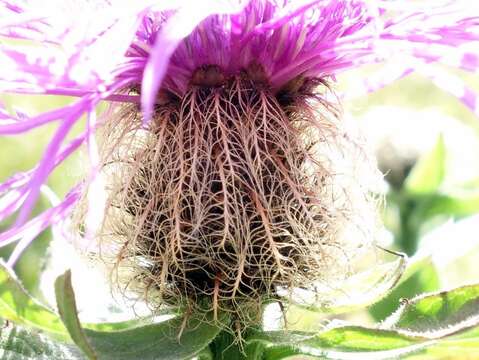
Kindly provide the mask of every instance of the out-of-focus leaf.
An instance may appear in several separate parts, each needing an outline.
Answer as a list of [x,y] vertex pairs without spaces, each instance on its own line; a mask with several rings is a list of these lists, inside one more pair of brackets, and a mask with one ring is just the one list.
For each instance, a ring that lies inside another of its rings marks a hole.
[[413,258],[411,262],[406,269],[397,286],[385,297],[371,306],[369,307],[369,311],[375,320],[383,320],[393,312],[398,306],[401,299],[414,297],[424,292],[436,291],[439,287],[439,277],[432,260],[430,257],[423,257],[417,260]]
[[445,171],[446,163],[446,149],[443,136],[440,136],[434,148],[428,153],[427,153],[420,158],[405,181],[405,190],[412,194],[430,194],[436,192],[444,180],[446,169]]
[[11,324],[0,324],[0,359],[23,360],[80,360],[85,358],[74,346],[56,342],[42,334]]
[[295,305],[309,310],[332,314],[339,314],[363,308],[373,303],[378,301],[389,293],[392,288],[399,282],[406,268],[407,256],[401,255],[394,261],[377,265],[365,271],[359,273],[342,282],[338,289],[333,289],[330,287],[323,289],[318,285],[318,292],[321,293],[322,300],[320,306],[316,305],[317,300],[315,294],[309,291],[294,293],[292,297],[295,301]]
[[63,324],[57,314],[52,310],[33,299],[21,285],[16,277],[3,262],[0,262],[0,317],[22,324],[42,330],[49,333],[59,339],[69,339],[68,334]]
[[464,191],[460,193],[438,194],[429,198],[421,212],[421,216],[425,219],[438,215],[444,214],[449,216],[458,217],[462,217],[474,214],[479,212],[479,191]]
[[[40,285],[40,279],[42,272],[46,265],[47,261],[46,251],[47,251],[49,243],[51,239],[51,231],[48,229],[38,235],[35,239],[22,253],[20,258],[16,261],[14,270],[16,274],[26,291],[33,296],[37,296],[41,294]],[[42,210],[46,210],[46,200],[42,198],[38,205],[33,211],[37,211],[37,207]]]
[[383,326],[395,329],[407,330],[409,333],[422,334],[430,338],[436,338],[455,333],[466,328],[474,327],[479,325],[479,285],[468,285],[453,290],[440,292],[432,295],[420,296],[411,300],[404,300],[398,310],[385,321]]
[[[212,319],[206,316],[201,317],[193,315],[184,323],[183,319],[179,317],[160,323],[136,327],[131,329],[115,331],[97,331],[80,327],[74,300],[74,295],[69,277],[67,273],[57,279],[56,286],[57,303],[61,309],[60,313],[75,342],[89,354],[90,359],[113,360],[124,360],[137,359],[146,360],[161,359],[168,360],[189,359],[202,351],[217,336],[221,329],[212,323]],[[178,341],[178,334],[182,328],[182,335]]]

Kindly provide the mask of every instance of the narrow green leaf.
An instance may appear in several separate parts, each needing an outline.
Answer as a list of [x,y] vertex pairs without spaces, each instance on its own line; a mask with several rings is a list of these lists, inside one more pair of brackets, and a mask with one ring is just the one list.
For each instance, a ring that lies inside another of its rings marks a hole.
[[318,348],[332,349],[342,351],[361,351],[388,350],[400,348],[417,344],[420,340],[399,334],[394,331],[373,329],[357,326],[346,326],[332,329],[323,333],[321,333],[310,339],[304,341],[303,344]]
[[12,323],[5,323],[0,325],[0,358],[14,360],[79,360],[84,359],[83,355],[73,346],[56,342],[42,334],[24,328],[20,326],[13,325]]
[[[146,360],[161,359],[168,360],[189,359],[201,352],[217,336],[221,329],[213,323],[213,319],[209,316],[192,316],[185,322],[180,316],[160,323],[141,326],[129,329],[114,331],[98,331],[80,327],[78,320],[73,291],[68,272],[57,279],[56,288],[57,301],[61,309],[60,314],[70,332],[72,339],[92,358],[96,357],[102,360],[126,360],[137,359]],[[177,338],[182,328],[182,334],[180,340]]]
[[72,339],[87,356],[90,359],[95,360],[98,358],[85,335],[81,326],[77,315],[76,306],[73,290],[71,283],[71,272],[68,270],[65,274],[58,277],[55,282],[55,291],[59,313],[61,318],[69,333]]
[[440,136],[435,146],[431,151],[420,158],[405,181],[405,188],[409,193],[416,194],[428,194],[436,192],[441,185],[444,179],[446,171],[446,149],[443,136]]
[[398,358],[403,355],[422,349],[432,342],[424,339],[400,334],[393,330],[387,330],[375,329],[357,326],[340,326],[315,334],[308,334],[300,332],[271,332],[258,334],[247,341],[262,343],[264,348],[263,359],[268,360],[277,360],[296,355],[305,355],[327,359],[340,359],[344,358],[351,359],[366,359],[372,356],[376,359],[383,359]]
[[389,328],[406,330],[410,333],[425,333],[430,338],[434,338],[443,337],[471,327],[479,326],[479,285],[470,285],[457,288],[453,290],[440,292],[435,294],[425,296],[423,295],[410,300],[404,300],[399,309],[384,322],[384,326]]
[[65,340],[70,338],[61,320],[55,312],[34,299],[27,293],[11,270],[0,260],[0,317],[41,330],[48,332],[56,338]]

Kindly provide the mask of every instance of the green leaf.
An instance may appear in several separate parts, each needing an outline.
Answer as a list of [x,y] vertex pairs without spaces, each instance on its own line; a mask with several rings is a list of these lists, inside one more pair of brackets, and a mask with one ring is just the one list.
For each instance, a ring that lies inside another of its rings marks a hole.
[[439,275],[430,257],[421,257],[423,258],[416,259],[412,258],[397,286],[385,297],[369,307],[369,311],[373,318],[378,321],[383,320],[391,314],[399,305],[401,299],[414,297],[421,293],[435,291],[439,288]]
[[189,320],[186,328],[184,329],[180,340],[177,339],[183,320],[178,318],[156,324],[141,327],[129,330],[113,332],[99,332],[86,329],[84,331],[93,348],[101,360],[121,360],[140,359],[144,360],[151,359],[158,359],[159,354],[165,360],[189,359],[204,349],[216,336],[220,330],[219,328],[198,318],[193,318]]
[[55,282],[55,293],[57,301],[57,304],[60,316],[72,339],[87,356],[89,359],[96,360],[97,356],[94,351],[84,333],[77,315],[75,300],[71,283],[71,273],[69,270],[63,275],[58,277]]
[[54,311],[43,305],[31,297],[21,285],[16,277],[10,269],[0,260],[0,317],[41,330],[48,332],[56,338],[65,340],[70,338],[63,324],[58,316]]
[[255,343],[262,346],[262,354],[255,359],[268,360],[278,360],[288,358],[292,356],[309,356],[322,359],[413,359],[472,358],[479,355],[479,327],[461,334],[437,339],[432,339],[412,335],[398,330],[378,329],[355,326],[338,326],[315,335],[297,332],[279,332],[258,333],[247,340],[249,346]]
[[479,326],[479,285],[464,286],[450,291],[440,292],[432,295],[420,296],[411,300],[404,300],[398,310],[389,318],[384,322],[384,326],[394,329],[406,330],[410,333],[417,334],[427,333],[428,338],[436,338],[455,333],[471,327]]
[[[78,320],[73,291],[68,272],[57,279],[56,286],[57,303],[60,309],[60,314],[73,339],[77,344],[91,359],[112,360],[128,360],[132,359],[151,360],[160,358],[166,360],[189,359],[202,351],[217,336],[221,329],[213,323],[213,319],[208,315],[191,316],[185,323],[184,319],[178,317],[160,323],[136,327],[131,329],[112,331],[98,331],[84,328],[82,329]],[[182,328],[182,334],[180,340],[177,338]]]
[[400,334],[393,330],[386,330],[369,328],[357,326],[339,326],[313,335],[299,332],[271,332],[259,334],[247,340],[251,342],[258,342],[263,344],[264,350],[262,360],[277,360],[296,355],[306,355],[326,359],[351,358],[366,359],[372,356],[376,359],[387,359],[399,357],[421,349],[427,346],[432,341]]
[[76,349],[73,346],[56,342],[42,334],[8,323],[0,324],[0,358],[14,360],[77,360],[84,359],[83,355]]
[[443,136],[441,135],[432,151],[422,156],[418,161],[405,181],[405,189],[412,194],[428,194],[435,193],[441,185],[444,179],[446,171],[446,149]]
[[256,350],[261,349],[260,358],[266,360],[277,360],[296,355],[304,355],[321,358],[332,359],[350,358],[367,359],[415,358],[419,359],[444,357],[468,356],[479,356],[479,285],[471,285],[448,291],[403,301],[399,309],[377,328],[372,328],[331,323],[328,329],[315,334],[303,332],[255,332],[247,338],[247,348],[257,344]]

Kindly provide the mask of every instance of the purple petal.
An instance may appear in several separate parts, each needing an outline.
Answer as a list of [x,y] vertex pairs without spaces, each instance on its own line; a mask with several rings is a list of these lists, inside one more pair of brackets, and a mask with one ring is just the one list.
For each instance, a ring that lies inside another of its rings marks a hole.
[[[8,179],[0,185],[0,222],[11,215],[22,206],[28,191],[31,190],[30,185],[34,175],[38,169],[38,167],[30,171],[22,173],[19,173]],[[74,139],[61,149],[57,156],[52,159],[52,170],[60,164],[76,150],[81,146],[85,138],[85,134]]]
[[238,3],[238,1],[220,1],[204,0],[201,2],[191,2],[186,6],[178,10],[165,24],[158,35],[143,73],[141,89],[142,91],[142,98],[141,100],[146,122],[150,120],[158,91],[165,75],[170,58],[176,49],[179,43],[193,31],[198,25],[203,20],[212,14],[231,13],[239,12],[245,4]]
[[16,226],[0,234],[0,243],[4,246],[16,241],[24,237],[30,238],[34,238],[53,223],[57,222],[64,218],[68,215],[72,208],[79,198],[79,192],[76,190],[70,192],[60,204],[49,209],[24,224],[20,226]]

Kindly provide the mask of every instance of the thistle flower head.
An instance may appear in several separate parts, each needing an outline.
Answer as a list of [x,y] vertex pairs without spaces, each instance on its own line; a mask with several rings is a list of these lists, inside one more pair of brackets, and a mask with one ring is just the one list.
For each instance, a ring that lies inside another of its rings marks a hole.
[[[223,309],[237,314],[244,302],[258,303],[277,294],[277,288],[314,287],[315,282],[345,277],[355,250],[364,243],[358,233],[371,234],[372,227],[355,221],[371,209],[368,192],[360,178],[351,182],[352,174],[344,173],[340,159],[355,166],[363,148],[345,131],[340,110],[329,88],[339,72],[392,59],[401,59],[401,66],[375,82],[361,80],[365,93],[416,70],[443,86],[440,63],[472,71],[478,68],[479,14],[453,2],[435,6],[377,0],[291,0],[151,1],[48,1],[46,5],[25,1],[2,0],[0,35],[9,40],[1,44],[0,89],[11,92],[74,96],[79,98],[67,106],[38,115],[14,114],[0,109],[0,134],[18,134],[57,121],[57,129],[38,165],[30,171],[15,175],[0,185],[2,196],[1,220],[20,210],[15,226],[0,235],[4,244],[20,239],[20,249],[30,242],[40,231],[77,210],[74,217],[86,225],[86,235],[96,235],[111,260],[121,287],[132,287],[154,302],[195,307],[207,298],[213,310]],[[59,203],[29,221],[30,211],[51,171],[81,145],[85,143],[91,160],[91,174]],[[447,88],[473,110],[478,111],[475,95],[462,84]],[[86,114],[85,131],[72,141],[66,138],[72,128]],[[102,208],[94,207],[95,189],[102,188],[108,195]],[[96,120],[96,107],[102,101],[110,102],[110,109]],[[359,230],[353,238],[345,236],[352,223]],[[93,227],[98,212],[103,220]],[[101,141],[97,147],[94,134],[99,133]]]

